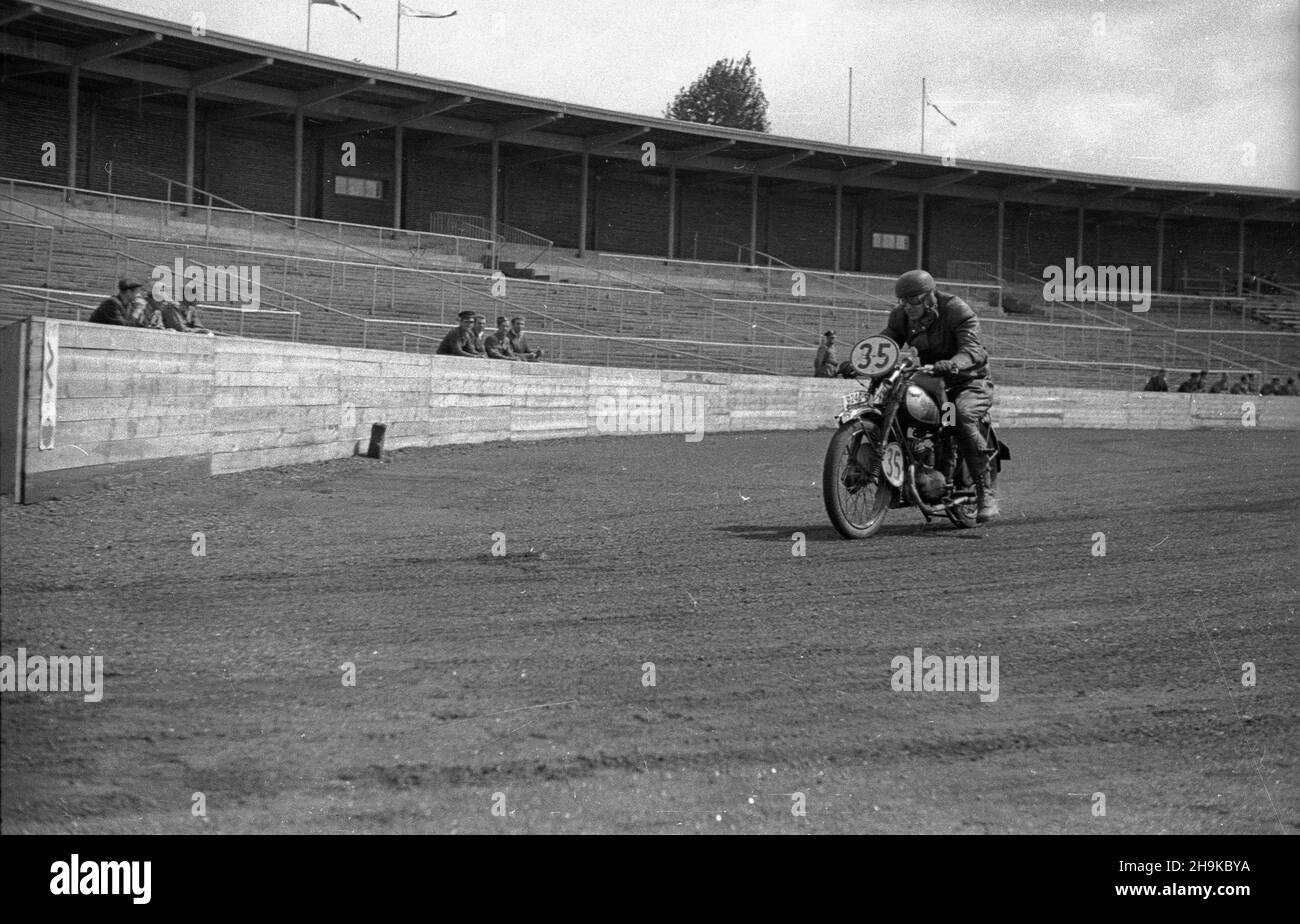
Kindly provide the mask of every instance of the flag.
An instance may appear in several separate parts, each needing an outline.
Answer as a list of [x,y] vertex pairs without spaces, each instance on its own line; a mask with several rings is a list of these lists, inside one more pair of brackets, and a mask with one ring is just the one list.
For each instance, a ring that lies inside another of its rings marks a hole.
[[445,18],[449,18],[456,15],[458,11],[453,11],[447,14],[439,14],[415,10],[407,7],[405,4],[399,3],[399,15],[404,15],[413,18],[432,18],[436,19]]
[[335,6],[340,8],[352,15],[359,21],[361,21],[361,16],[340,0],[309,0],[309,5],[313,5],[317,4],[324,5]]
[[932,102],[927,99],[927,104],[944,118],[948,123],[954,127],[958,124],[950,118],[944,113]]

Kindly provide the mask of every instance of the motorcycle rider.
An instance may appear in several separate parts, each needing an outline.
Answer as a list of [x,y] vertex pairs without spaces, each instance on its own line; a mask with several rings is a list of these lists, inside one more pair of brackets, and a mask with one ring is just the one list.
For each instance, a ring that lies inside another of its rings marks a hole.
[[992,384],[988,377],[988,354],[980,341],[978,317],[960,297],[938,291],[931,273],[918,269],[903,273],[895,283],[895,294],[899,304],[890,313],[886,327],[881,333],[899,345],[916,349],[921,363],[933,366],[935,375],[941,377],[955,409],[959,448],[974,481],[977,504],[977,523],[984,523],[999,517],[997,499],[991,480],[988,447],[978,424],[992,406]]

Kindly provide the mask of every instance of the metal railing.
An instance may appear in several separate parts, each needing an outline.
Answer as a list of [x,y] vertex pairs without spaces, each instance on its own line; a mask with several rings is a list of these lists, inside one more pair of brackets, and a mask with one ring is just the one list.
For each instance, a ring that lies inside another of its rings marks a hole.
[[[352,260],[280,250],[276,234],[251,246],[146,239],[102,228],[60,210],[18,199],[11,183],[9,208],[0,206],[20,228],[45,214],[53,215],[42,228],[85,229],[126,245],[110,252],[128,265],[167,265],[178,252],[187,264],[207,265],[249,262],[262,265],[268,302],[302,316],[290,338],[389,349],[433,349],[458,311],[529,318],[531,338],[548,341],[547,359],[801,375],[811,373],[812,342],[823,329],[883,328],[886,309],[893,306],[892,277],[800,270],[772,256],[763,267],[602,253],[582,262],[556,258],[556,265],[600,284],[507,279],[508,296],[494,298],[487,273],[408,267],[350,242],[345,247]],[[1022,384],[1068,384],[1075,379],[1110,383],[1106,387],[1137,387],[1152,366],[1280,373],[1296,342],[1265,332],[1209,329],[1169,327],[1121,306],[1100,304],[1093,311],[1072,306],[1071,324],[985,316],[981,321],[998,380],[1040,377]],[[792,299],[789,292],[793,272],[804,272],[813,297]],[[977,286],[976,292],[996,291],[998,286]]]
[[377,261],[401,264],[478,264],[486,250],[485,242],[446,235],[255,211],[196,186],[192,188],[203,201],[192,205],[176,199],[187,184],[140,168],[130,168],[160,182],[165,198],[156,199],[0,177],[8,187],[10,198],[16,198],[18,189],[57,191],[62,198],[70,198],[63,213],[68,220],[75,220],[67,211],[108,214],[107,226],[98,228],[108,233],[153,233],[159,236],[189,236],[207,243],[253,243],[271,240],[294,253],[334,254],[363,253]]
[[495,239],[489,221],[483,216],[449,212],[431,212],[429,216],[429,232],[455,235],[486,244],[483,260],[485,266],[494,270],[504,258],[522,268],[545,272],[553,268],[553,241],[503,222],[498,222]]
[[[278,332],[273,325],[286,323],[290,324],[287,339],[297,341],[297,325],[299,313],[295,311],[244,309],[213,303],[200,303],[198,307],[202,313],[199,319],[206,329],[219,336],[253,336],[244,329],[255,325],[258,329],[255,333],[259,338]],[[40,316],[49,317],[52,306],[70,309],[73,315],[72,320],[87,321],[98,305],[86,303],[85,299],[102,300],[103,296],[91,292],[12,284],[0,284],[0,290],[13,297],[0,300],[19,308],[29,306],[33,300],[39,300],[42,306]]]

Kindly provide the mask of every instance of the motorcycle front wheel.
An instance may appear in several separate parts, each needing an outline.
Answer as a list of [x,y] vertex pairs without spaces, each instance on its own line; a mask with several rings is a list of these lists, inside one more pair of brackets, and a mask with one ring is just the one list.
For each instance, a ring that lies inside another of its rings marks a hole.
[[[869,424],[861,427],[865,431],[860,442],[857,438],[860,425],[854,422],[840,427],[829,444],[824,463],[822,484],[825,507],[832,524],[843,537],[851,539],[865,539],[874,534],[882,524],[893,500],[893,489],[879,472],[878,445],[878,429]],[[868,465],[874,459],[876,472],[875,482],[868,480]]]

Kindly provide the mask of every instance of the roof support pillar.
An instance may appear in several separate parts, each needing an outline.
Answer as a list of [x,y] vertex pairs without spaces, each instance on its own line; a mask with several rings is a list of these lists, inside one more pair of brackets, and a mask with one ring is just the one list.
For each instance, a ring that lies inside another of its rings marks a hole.
[[394,127],[394,140],[393,227],[401,230],[403,217],[402,210],[404,195],[404,179],[403,172],[404,150],[404,131],[403,126],[399,124]]
[[1164,247],[1164,215],[1162,212],[1157,219],[1157,232],[1155,278],[1155,292],[1163,292]]
[[842,233],[843,215],[843,185],[838,183],[835,185],[834,216],[835,214],[833,272],[838,273],[841,267]]
[[71,199],[71,189],[76,187],[77,173],[77,157],[78,139],[77,134],[79,115],[78,107],[79,101],[79,87],[80,67],[74,66],[70,68],[68,88],[68,105],[69,117],[67,151],[68,175],[67,184],[70,188],[67,197]]
[[1237,263],[1236,269],[1237,280],[1236,293],[1239,297],[1245,295],[1244,274],[1245,238],[1245,218],[1240,218],[1238,224]]
[[302,217],[304,146],[304,122],[302,110],[296,110],[294,118],[294,213],[295,217]]
[[677,203],[678,196],[677,185],[677,169],[674,165],[669,167],[668,206],[668,240],[667,255],[670,260],[676,257]]
[[918,192],[917,197],[916,240],[917,269],[924,268],[924,256],[923,244],[925,228],[925,192]]
[[498,252],[498,225],[500,154],[500,141],[494,138],[491,142],[490,149],[490,186],[489,209],[489,227],[491,242],[491,268],[494,272],[497,268]]
[[186,136],[185,159],[185,202],[187,206],[193,205],[194,199],[195,171],[196,127],[196,91],[190,89],[186,94]]
[[[1004,260],[1005,203],[1000,197],[997,204],[996,223],[996,267],[995,272],[999,286],[1003,285]],[[999,290],[999,307],[1001,307],[1001,290]]]
[[578,237],[578,247],[577,254],[579,258],[585,258],[588,236],[589,192],[589,153],[585,150],[581,156],[579,184]]

